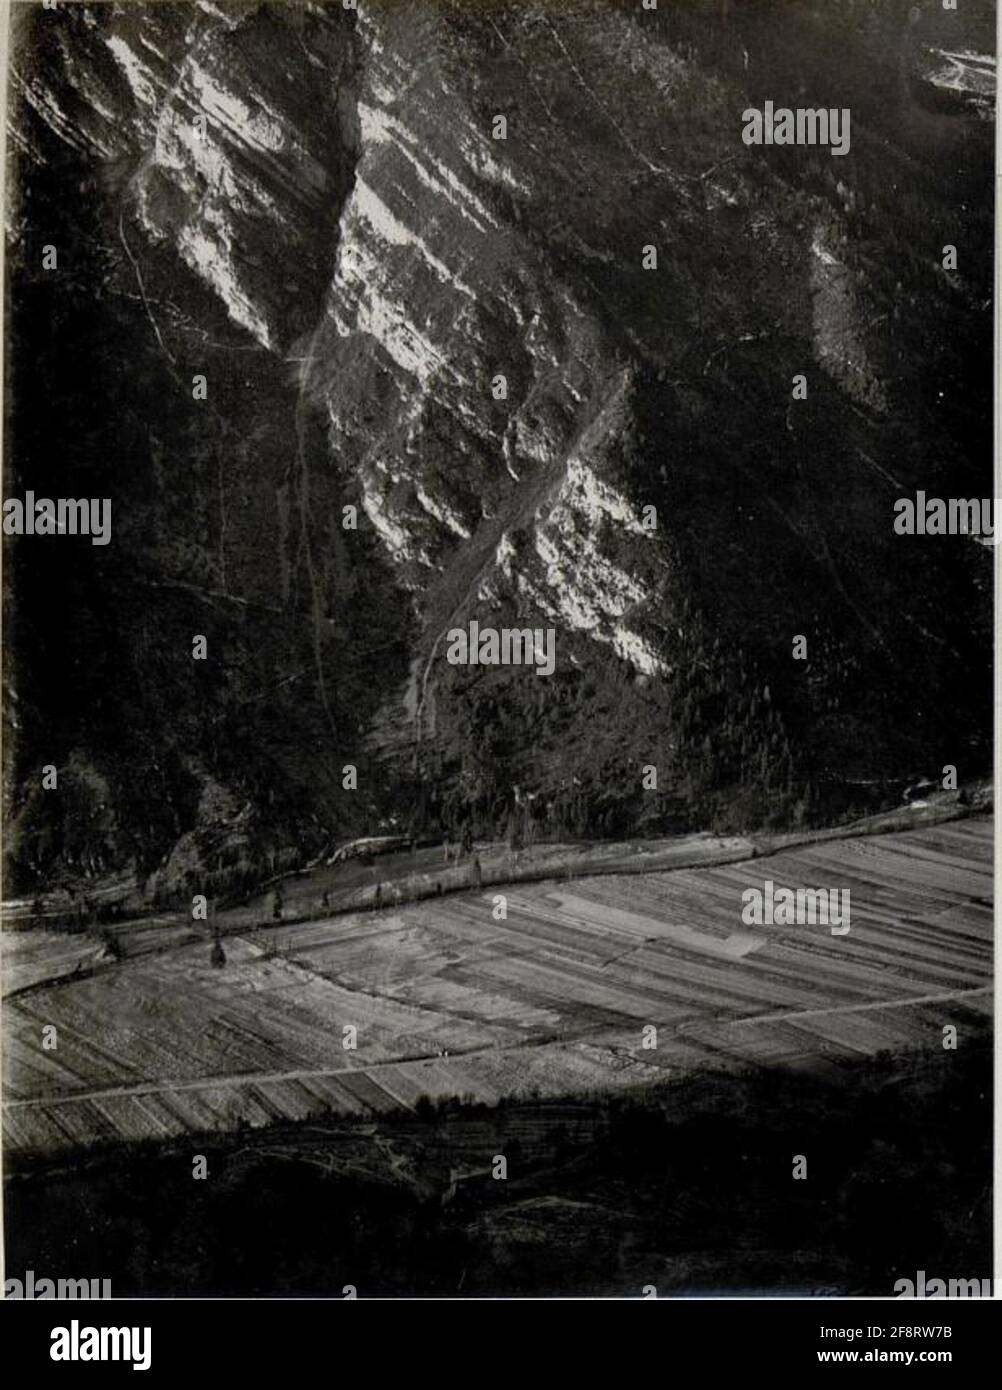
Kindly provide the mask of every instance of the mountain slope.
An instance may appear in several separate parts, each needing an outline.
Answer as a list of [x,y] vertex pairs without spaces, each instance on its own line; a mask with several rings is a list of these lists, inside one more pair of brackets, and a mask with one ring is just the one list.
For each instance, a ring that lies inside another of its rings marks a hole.
[[[238,882],[320,850],[334,837],[383,825],[504,827],[513,814],[543,832],[597,833],[830,818],[897,799],[902,785],[954,763],[965,776],[989,761],[991,551],[968,540],[895,536],[892,503],[901,495],[990,496],[991,126],[984,118],[990,7],[911,19],[906,4],[694,5],[663,13],[587,0],[562,5],[338,4],[177,3],[36,10],[20,17],[11,92],[17,193],[9,207],[8,494],[111,496],[114,543],[29,538],[8,544],[8,798],[15,878],[25,886],[135,864],[149,891]],[[740,113],[765,101],[852,107],[852,151],[745,147]],[[448,665],[444,633],[469,622],[555,628],[557,672]],[[64,797],[39,791],[40,764],[63,769]],[[59,271],[42,270],[42,246],[59,245]],[[208,637],[209,661],[191,661],[192,635]],[[942,271],[943,244],[958,246],[959,270]],[[643,791],[641,767],[658,766],[658,791]],[[343,788],[346,763],[359,767],[358,791]]]

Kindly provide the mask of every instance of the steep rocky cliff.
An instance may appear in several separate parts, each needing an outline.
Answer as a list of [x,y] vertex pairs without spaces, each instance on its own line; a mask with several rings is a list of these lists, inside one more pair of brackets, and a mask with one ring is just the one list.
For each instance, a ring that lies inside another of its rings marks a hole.
[[[781,4],[495,3],[419,0],[273,4],[204,2],[21,8],[13,38],[6,493],[112,497],[115,541],[104,552],[80,540],[21,539],[7,548],[8,802],[19,881],[135,865],[154,887],[211,868],[221,883],[319,850],[334,837],[381,825],[502,829],[515,801],[548,834],[831,817],[898,797],[902,784],[953,762],[965,773],[988,765],[991,551],[961,539],[933,546],[892,533],[892,501],[919,488],[955,496],[990,496],[991,123],[990,5],[949,16],[929,5]],[[740,113],[767,100],[853,110],[851,153],[743,145]],[[448,665],[444,634],[469,622],[555,628],[557,672]],[[42,763],[62,767],[68,794],[57,802],[38,789]],[[641,766],[658,765],[658,792],[641,789]],[[208,637],[209,660],[192,661],[192,635]],[[942,270],[944,243],[959,247],[958,269]],[[807,636],[809,661],[791,659],[794,636]],[[358,765],[358,790],[343,787],[345,764]]]

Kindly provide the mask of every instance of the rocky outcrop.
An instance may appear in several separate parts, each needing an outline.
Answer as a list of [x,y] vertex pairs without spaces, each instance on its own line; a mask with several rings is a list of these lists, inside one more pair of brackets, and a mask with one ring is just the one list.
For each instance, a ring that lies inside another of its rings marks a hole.
[[[340,7],[307,6],[286,11],[259,6],[170,3],[153,5],[69,6],[38,19],[25,37],[12,85],[29,113],[69,144],[94,168],[117,166],[127,177],[114,198],[130,230],[148,241],[168,243],[223,303],[231,319],[266,347],[281,352],[315,322],[316,305],[329,270],[334,228],[351,174],[353,27]],[[26,159],[43,158],[30,119],[15,128]],[[281,245],[281,267],[264,251],[273,238]]]

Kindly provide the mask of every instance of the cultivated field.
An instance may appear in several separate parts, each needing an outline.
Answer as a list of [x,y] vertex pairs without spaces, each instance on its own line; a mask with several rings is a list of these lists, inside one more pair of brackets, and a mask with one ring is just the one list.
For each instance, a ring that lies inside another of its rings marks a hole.
[[[563,1096],[681,1078],[701,1069],[758,1064],[823,1064],[824,1059],[881,1050],[941,1049],[945,1025],[963,1029],[992,1010],[992,821],[977,817],[892,834],[825,841],[750,860],[673,871],[512,884],[304,923],[229,930],[224,968],[210,967],[208,942],[165,924],[148,926],[155,947],[89,973],[67,974],[66,938],[30,944],[33,933],[13,933],[23,990],[5,1001],[5,1136],[11,1151],[50,1150],[112,1138],[150,1137],[252,1126],[324,1112],[369,1116],[414,1105],[420,1096]],[[742,891],[769,879],[779,885],[851,890],[851,932],[838,938],[821,925],[750,928],[741,923]],[[39,983],[38,961],[51,953],[62,979]],[[56,1050],[42,1049],[43,1027],[57,1026]],[[495,920],[498,893],[507,894],[507,920]],[[342,1046],[346,1026],[357,1029],[357,1048]],[[656,1027],[656,1048],[643,1047],[647,1025]]]

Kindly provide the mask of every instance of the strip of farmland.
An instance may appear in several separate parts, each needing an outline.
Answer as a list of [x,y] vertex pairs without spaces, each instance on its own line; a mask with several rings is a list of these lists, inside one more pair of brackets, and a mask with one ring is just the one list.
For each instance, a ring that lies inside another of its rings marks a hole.
[[[166,1137],[299,1119],[315,1114],[372,1115],[414,1106],[419,1097],[557,1097],[671,1081],[710,1067],[820,1064],[844,1056],[943,1048],[943,1027],[982,1023],[992,1011],[992,821],[976,817],[893,834],[821,842],[753,860],[668,872],[513,884],[385,909],[227,934],[225,967],[211,968],[207,941],[183,939],[156,953],[133,956],[94,974],[31,987],[5,1002],[5,1135],[10,1151],[52,1152],[106,1140]],[[851,932],[833,937],[824,925],[748,927],[741,920],[742,892],[767,878],[785,887],[833,887],[851,891]],[[44,1026],[56,1027],[56,1049],[42,1049]],[[507,919],[496,920],[496,894],[507,893]],[[649,1026],[656,1028],[656,1047],[644,1046]]]

